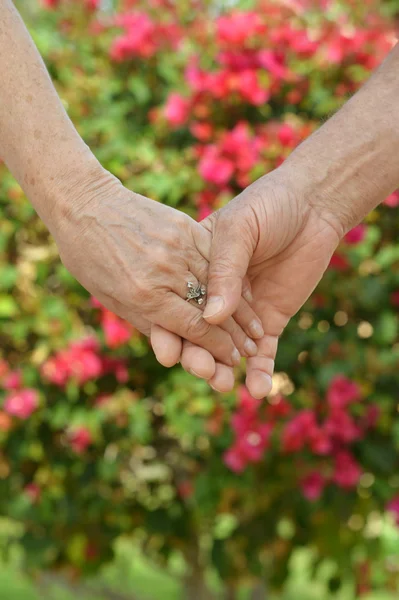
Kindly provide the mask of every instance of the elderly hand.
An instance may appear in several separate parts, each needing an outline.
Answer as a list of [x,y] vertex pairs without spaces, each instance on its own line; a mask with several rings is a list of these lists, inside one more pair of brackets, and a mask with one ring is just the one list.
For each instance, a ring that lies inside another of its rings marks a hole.
[[281,168],[257,181],[226,206],[202,223],[213,235],[208,291],[208,300],[204,316],[211,324],[221,323],[233,313],[240,300],[243,278],[248,273],[254,299],[252,306],[261,318],[265,335],[258,343],[259,353],[247,361],[247,386],[253,397],[260,398],[270,393],[278,340],[289,320],[300,308],[319,282],[342,235],[337,223],[325,214],[314,209],[308,196],[304,194],[298,178],[294,183],[291,172]]
[[[72,203],[57,202],[51,219],[52,229],[64,264],[83,286],[108,308],[131,323],[144,334],[149,335],[151,326],[161,326],[191,343],[207,350],[219,361],[229,366],[239,364],[241,355],[248,357],[256,354],[258,348],[251,338],[261,336],[263,332],[258,318],[244,299],[238,302],[235,318],[227,318],[221,327],[208,324],[202,317],[201,306],[186,302],[187,281],[207,283],[208,264],[206,257],[210,252],[211,234],[185,214],[131,192],[123,187],[120,182],[106,171],[96,167],[94,173],[79,185],[74,182],[74,190],[68,190],[68,196],[74,198]],[[171,365],[180,358],[181,348],[176,345],[178,338],[174,337],[170,346],[161,357],[164,364]],[[186,349],[191,357],[186,364],[193,372],[201,374],[201,360],[197,366],[195,353],[191,345]]]

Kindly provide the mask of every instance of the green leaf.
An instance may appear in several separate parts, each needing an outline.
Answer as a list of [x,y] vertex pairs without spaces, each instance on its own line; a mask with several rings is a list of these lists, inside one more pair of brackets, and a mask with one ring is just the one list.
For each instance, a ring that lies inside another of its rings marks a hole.
[[19,310],[17,305],[15,301],[11,296],[5,295],[0,295],[0,318],[14,317],[18,314]]

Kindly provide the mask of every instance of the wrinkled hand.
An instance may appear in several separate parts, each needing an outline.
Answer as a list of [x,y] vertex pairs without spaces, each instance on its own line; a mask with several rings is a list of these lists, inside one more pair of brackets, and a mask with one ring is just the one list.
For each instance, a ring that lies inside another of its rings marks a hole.
[[[235,318],[228,318],[221,327],[208,324],[202,317],[202,308],[185,301],[188,281],[206,283],[211,234],[186,215],[125,189],[118,180],[105,171],[100,171],[95,181],[82,187],[64,218],[58,220],[58,227],[52,229],[64,264],[80,283],[106,307],[131,323],[144,334],[149,335],[152,327],[161,326],[175,334],[168,348],[156,349],[162,356],[163,362],[169,366],[179,360],[182,350],[180,337],[186,339],[185,366],[197,373],[194,344],[204,348],[223,364],[230,366],[240,363],[240,356],[252,356],[258,351],[251,337],[260,337],[262,330],[256,315],[244,299],[238,302]],[[252,327],[257,322],[260,335]]]
[[251,394],[258,399],[270,393],[278,340],[291,317],[299,310],[319,282],[342,235],[336,222],[312,207],[311,199],[301,189],[297,182],[293,182],[286,170],[282,167],[254,183],[225,207],[212,215],[203,223],[213,235],[208,288],[208,300],[204,315],[208,322],[215,324],[220,323],[233,314],[240,300],[243,278],[247,273],[252,287],[253,300],[252,307],[261,318],[265,335],[258,343],[259,350],[258,355],[248,359],[246,384]]

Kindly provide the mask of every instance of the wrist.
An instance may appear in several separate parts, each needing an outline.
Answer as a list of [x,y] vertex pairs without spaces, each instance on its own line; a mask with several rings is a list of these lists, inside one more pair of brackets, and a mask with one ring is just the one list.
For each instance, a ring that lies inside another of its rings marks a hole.
[[38,209],[38,213],[56,240],[63,231],[67,230],[70,225],[74,227],[79,224],[79,216],[87,205],[103,194],[111,185],[115,186],[119,181],[104,169],[89,150],[80,160],[76,158],[70,163],[64,163],[61,169],[47,183],[43,197],[43,201]]

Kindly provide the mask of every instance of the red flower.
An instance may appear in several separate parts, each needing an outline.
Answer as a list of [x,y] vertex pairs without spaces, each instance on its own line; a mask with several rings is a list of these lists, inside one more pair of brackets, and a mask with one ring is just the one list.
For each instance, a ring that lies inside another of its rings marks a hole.
[[391,194],[385,199],[384,204],[392,208],[399,206],[399,191],[395,191],[395,192]]
[[81,426],[74,429],[69,433],[69,441],[70,445],[74,452],[78,454],[83,454],[87,449],[90,445],[92,441],[92,437],[90,431],[85,427]]
[[315,471],[310,473],[305,477],[301,480],[300,484],[301,490],[305,498],[311,501],[315,501],[319,499],[324,489],[327,481],[319,472]]
[[396,307],[399,307],[399,289],[393,292],[392,293],[390,297],[392,305]]
[[364,240],[367,231],[367,227],[363,224],[359,224],[352,229],[346,234],[344,238],[347,244],[354,245],[359,243]]
[[288,124],[284,123],[280,127],[278,131],[278,138],[280,142],[283,146],[292,147],[296,146],[297,140],[297,136],[293,127]]
[[296,452],[302,449],[308,440],[310,431],[314,430],[316,426],[316,421],[314,413],[310,410],[303,410],[293,417],[291,421],[286,424],[282,434],[282,451],[287,453]]
[[289,415],[292,410],[292,406],[283,396],[279,395],[273,398],[273,403],[267,404],[265,411],[266,416],[268,421],[275,421],[283,418]]
[[395,518],[396,523],[399,528],[399,495],[391,499],[387,506],[387,510],[393,514]]
[[343,256],[336,252],[335,252],[332,257],[329,264],[329,268],[334,269],[338,271],[343,271],[347,270],[350,266],[350,264],[347,259]]
[[244,471],[247,464],[247,462],[241,454],[237,447],[234,446],[228,450],[224,455],[224,461],[227,467],[232,471],[236,473],[240,473]]
[[218,148],[214,145],[209,145],[206,149],[199,163],[199,171],[204,180],[220,186],[226,185],[232,177],[234,170],[234,166],[232,161],[221,156]]
[[359,426],[355,422],[352,417],[343,410],[339,409],[335,409],[331,413],[325,423],[325,430],[328,435],[335,440],[347,444],[362,438],[363,437],[363,433]]
[[328,404],[331,409],[341,409],[346,407],[350,404],[360,400],[361,396],[361,392],[357,383],[349,379],[343,375],[336,375],[331,382],[327,394],[327,400]]
[[171,93],[168,99],[164,110],[165,116],[169,123],[175,126],[180,126],[184,124],[187,120],[189,115],[190,103],[187,99],[176,93]]
[[33,389],[26,388],[26,389],[11,393],[5,400],[4,405],[4,410],[10,415],[16,416],[21,419],[28,419],[34,411],[38,408],[39,402],[38,392]]
[[30,483],[25,486],[24,491],[25,493],[29,498],[32,503],[37,503],[40,499],[41,493],[41,489],[38,485],[34,483]]
[[4,389],[11,390],[17,390],[21,388],[22,384],[22,375],[21,371],[17,370],[16,371],[12,371],[7,374],[3,380],[2,384]]
[[51,9],[55,8],[59,5],[60,1],[61,0],[42,0],[43,3],[46,8],[50,8]]
[[333,480],[340,488],[349,489],[354,487],[358,484],[362,471],[360,467],[351,454],[347,451],[341,450],[343,451],[338,452],[335,458],[335,471],[333,476]]
[[101,322],[105,337],[106,344],[110,348],[118,348],[129,341],[132,335],[132,326],[127,322],[123,320],[110,311],[104,311],[101,318]]
[[254,12],[233,11],[230,15],[221,17],[217,21],[217,34],[219,42],[235,45],[239,47],[243,47],[248,39],[260,33],[264,33],[266,29],[262,22],[259,14]]

